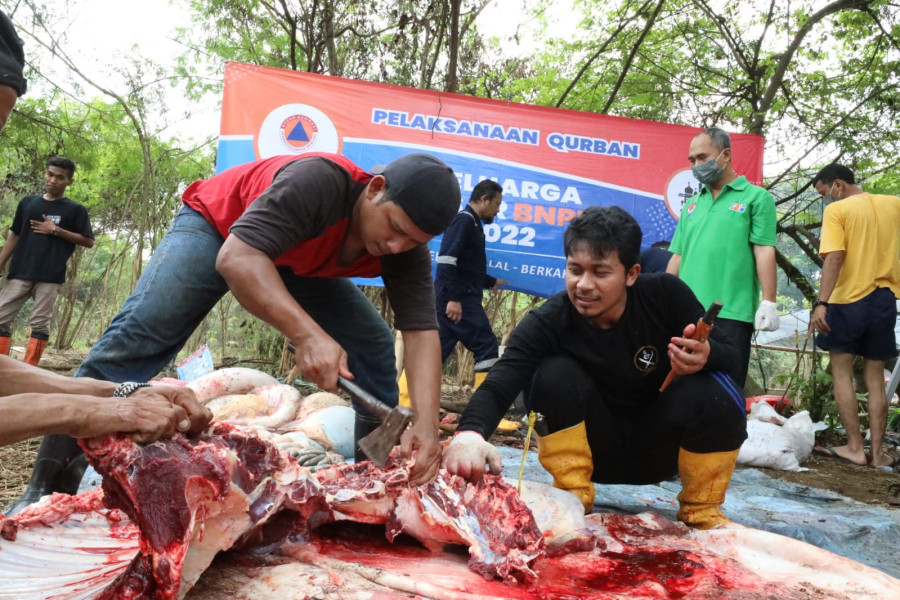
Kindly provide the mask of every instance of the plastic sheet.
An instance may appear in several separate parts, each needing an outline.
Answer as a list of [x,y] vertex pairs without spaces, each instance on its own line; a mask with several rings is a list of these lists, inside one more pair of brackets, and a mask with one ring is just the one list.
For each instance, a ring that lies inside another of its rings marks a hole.
[[[752,468],[736,470],[729,487],[723,512],[735,522],[800,540],[878,569],[900,579],[900,562],[896,559],[900,538],[900,511],[862,503],[829,491],[776,480]],[[674,521],[678,510],[677,495],[681,489],[678,479],[654,485],[595,485],[596,491],[594,512],[607,512],[633,514],[652,511]],[[523,478],[550,484],[552,479],[539,463],[536,452],[528,452]],[[505,475],[515,476],[523,459],[521,450],[500,446]]]

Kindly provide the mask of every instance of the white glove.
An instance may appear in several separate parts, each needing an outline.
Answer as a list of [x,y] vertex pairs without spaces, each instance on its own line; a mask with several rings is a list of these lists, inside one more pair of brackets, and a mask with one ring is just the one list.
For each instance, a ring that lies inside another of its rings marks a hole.
[[451,473],[473,482],[480,480],[485,471],[485,464],[489,463],[490,472],[498,476],[502,470],[502,462],[498,450],[492,445],[484,440],[482,435],[474,431],[463,431],[455,434],[443,453],[442,466]]
[[779,318],[776,303],[771,301],[763,300],[759,306],[755,316],[755,329],[763,331],[773,331],[779,329]]

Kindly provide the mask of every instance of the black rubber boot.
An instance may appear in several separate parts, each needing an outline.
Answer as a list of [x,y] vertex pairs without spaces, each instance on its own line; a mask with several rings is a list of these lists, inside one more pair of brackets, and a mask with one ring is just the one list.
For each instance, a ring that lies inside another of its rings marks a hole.
[[58,483],[58,488],[54,491],[71,495],[77,494],[79,488],[83,477],[88,465],[86,458],[79,446],[79,455],[70,460],[65,470],[60,476]]
[[66,435],[58,434],[45,436],[42,441],[30,480],[21,497],[6,510],[6,516],[13,516],[46,495],[56,492],[71,494],[76,493],[86,466],[83,454],[75,439]]
[[358,446],[358,442],[367,435],[375,430],[381,423],[381,419],[367,415],[363,415],[357,412],[355,416],[354,431],[354,454],[355,462],[358,463],[368,459]]

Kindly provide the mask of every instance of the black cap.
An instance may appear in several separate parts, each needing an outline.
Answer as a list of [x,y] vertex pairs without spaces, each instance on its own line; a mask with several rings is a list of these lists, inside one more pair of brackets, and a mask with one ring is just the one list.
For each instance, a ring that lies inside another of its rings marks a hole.
[[416,153],[403,156],[384,166],[379,166],[372,169],[373,174],[382,174],[386,180],[388,193],[393,201],[400,205],[416,226],[426,233],[435,236],[443,232],[460,209],[461,195],[459,182],[452,169],[438,158],[424,153]]
[[16,90],[18,96],[22,96],[26,91],[27,83],[23,73],[25,63],[22,40],[18,36],[11,21],[4,13],[0,12],[0,84],[8,86]]

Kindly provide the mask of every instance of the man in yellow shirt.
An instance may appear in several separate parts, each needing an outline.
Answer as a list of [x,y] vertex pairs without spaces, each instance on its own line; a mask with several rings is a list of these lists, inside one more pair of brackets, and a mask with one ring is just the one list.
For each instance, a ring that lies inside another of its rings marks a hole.
[[[839,164],[830,164],[820,171],[811,182],[826,202],[819,253],[824,259],[820,288],[810,325],[810,332],[817,331],[816,346],[829,352],[834,382],[834,396],[848,439],[847,445],[829,448],[816,447],[818,452],[862,466],[868,464],[873,467],[892,466],[897,460],[884,453],[883,447],[887,418],[887,403],[884,378],[885,361],[898,356],[894,331],[897,316],[896,299],[900,292],[900,197],[865,193],[856,183],[854,174],[849,168]],[[868,412],[871,435],[871,456],[867,458],[859,425],[857,401],[853,384],[853,362],[855,354],[865,358],[864,374],[868,395]]]

